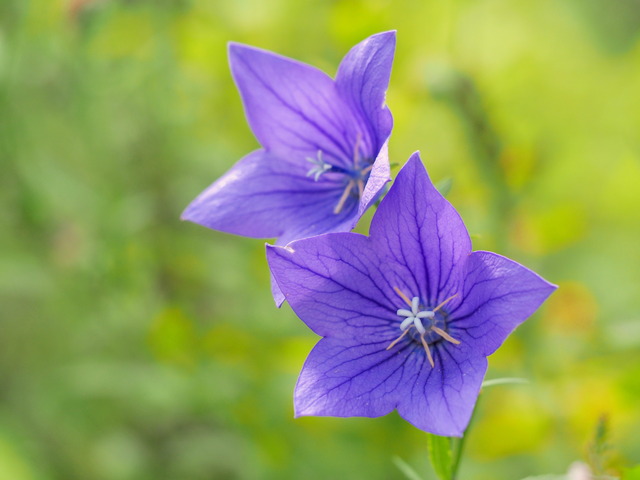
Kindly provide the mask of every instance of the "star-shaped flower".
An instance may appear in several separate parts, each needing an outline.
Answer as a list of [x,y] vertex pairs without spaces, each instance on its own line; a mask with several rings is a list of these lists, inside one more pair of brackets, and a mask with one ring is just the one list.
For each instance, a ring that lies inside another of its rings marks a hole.
[[244,236],[260,238],[277,238],[277,244],[284,245],[293,240],[324,233],[351,230],[364,211],[375,201],[390,178],[387,143],[392,127],[392,116],[385,104],[385,95],[389,81],[395,46],[395,32],[386,32],[371,36],[351,49],[340,64],[335,80],[316,68],[261,49],[233,43],[229,47],[230,66],[236,84],[240,92],[249,125],[263,148],[247,155],[192,202],[181,217],[210,228]]
[[267,254],[271,271],[295,313],[316,333],[323,337],[309,355],[300,374],[295,393],[295,415],[378,417],[396,409],[403,418],[422,430],[445,436],[461,436],[467,426],[487,368],[487,356],[493,353],[513,330],[536,310],[556,287],[525,267],[500,255],[484,251],[472,252],[469,235],[458,213],[435,189],[416,153],[409,159],[373,217],[369,237],[353,233],[333,233],[296,241],[285,247],[268,247]]

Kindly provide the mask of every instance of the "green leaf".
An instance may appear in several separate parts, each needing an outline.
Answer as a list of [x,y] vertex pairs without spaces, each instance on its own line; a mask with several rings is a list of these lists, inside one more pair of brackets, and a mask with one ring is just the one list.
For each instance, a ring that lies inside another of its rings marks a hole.
[[498,385],[513,384],[528,384],[529,382],[527,379],[514,377],[505,377],[503,378],[498,378],[494,379],[486,380],[482,383],[482,388],[484,388]]
[[444,437],[431,434],[428,434],[428,447],[429,457],[434,470],[441,480],[452,480],[453,471],[452,470],[453,463],[452,446],[452,439],[448,437]]
[[447,177],[443,179],[436,183],[436,189],[439,191],[442,196],[446,197],[450,191],[452,187],[453,182],[453,178],[451,177]]
[[392,459],[393,462],[396,466],[404,475],[408,480],[422,480],[419,474],[408,464],[401,458],[395,455]]

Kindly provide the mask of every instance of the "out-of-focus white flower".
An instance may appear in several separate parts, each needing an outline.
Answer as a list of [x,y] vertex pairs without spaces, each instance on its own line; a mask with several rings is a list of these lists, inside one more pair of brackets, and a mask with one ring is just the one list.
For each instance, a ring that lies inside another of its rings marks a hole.
[[568,480],[594,480],[590,468],[584,462],[577,461],[572,463],[568,471],[567,476]]

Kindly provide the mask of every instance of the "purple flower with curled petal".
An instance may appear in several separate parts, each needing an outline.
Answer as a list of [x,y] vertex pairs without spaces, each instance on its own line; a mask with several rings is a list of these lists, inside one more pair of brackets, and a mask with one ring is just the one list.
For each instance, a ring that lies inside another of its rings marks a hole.
[[[192,202],[183,213],[183,218],[210,228],[244,236],[262,238],[277,238],[277,244],[284,245],[293,240],[323,233],[351,230],[364,211],[375,201],[390,178],[387,143],[392,127],[392,116],[385,104],[385,94],[389,81],[395,46],[395,32],[375,34],[353,47],[340,64],[335,80],[314,67],[253,47],[232,43],[229,48],[231,70],[241,95],[248,121],[262,148],[247,155]],[[275,288],[276,301],[281,300],[279,293]]]
[[295,415],[377,417],[396,409],[401,416],[420,429],[443,436],[461,436],[467,426],[487,368],[487,356],[493,353],[513,330],[536,310],[556,287],[522,265],[494,253],[482,251],[472,252],[469,235],[458,213],[435,189],[416,152],[403,168],[373,217],[369,237],[353,233],[333,233],[296,241],[285,247],[268,247],[267,256],[272,273],[294,311],[314,332],[323,337],[311,352],[302,369],[295,392]]

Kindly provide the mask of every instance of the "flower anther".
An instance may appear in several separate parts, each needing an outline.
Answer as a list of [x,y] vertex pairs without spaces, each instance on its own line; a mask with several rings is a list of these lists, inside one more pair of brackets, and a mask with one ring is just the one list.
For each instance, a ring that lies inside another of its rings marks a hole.
[[[442,311],[443,307],[457,296],[456,294],[448,298],[432,309],[425,308],[421,303],[419,297],[415,296],[411,299],[398,288],[394,287],[395,291],[405,302],[412,309],[398,309],[396,313],[401,317],[406,317],[400,324],[401,335],[392,342],[385,350],[390,350],[408,334],[410,334],[412,339],[421,343],[424,349],[430,364],[433,368],[435,364],[429,347],[429,343],[434,343],[443,339],[456,345],[460,345],[460,341],[448,334],[446,330],[446,312]],[[411,332],[412,327],[416,329]]]

